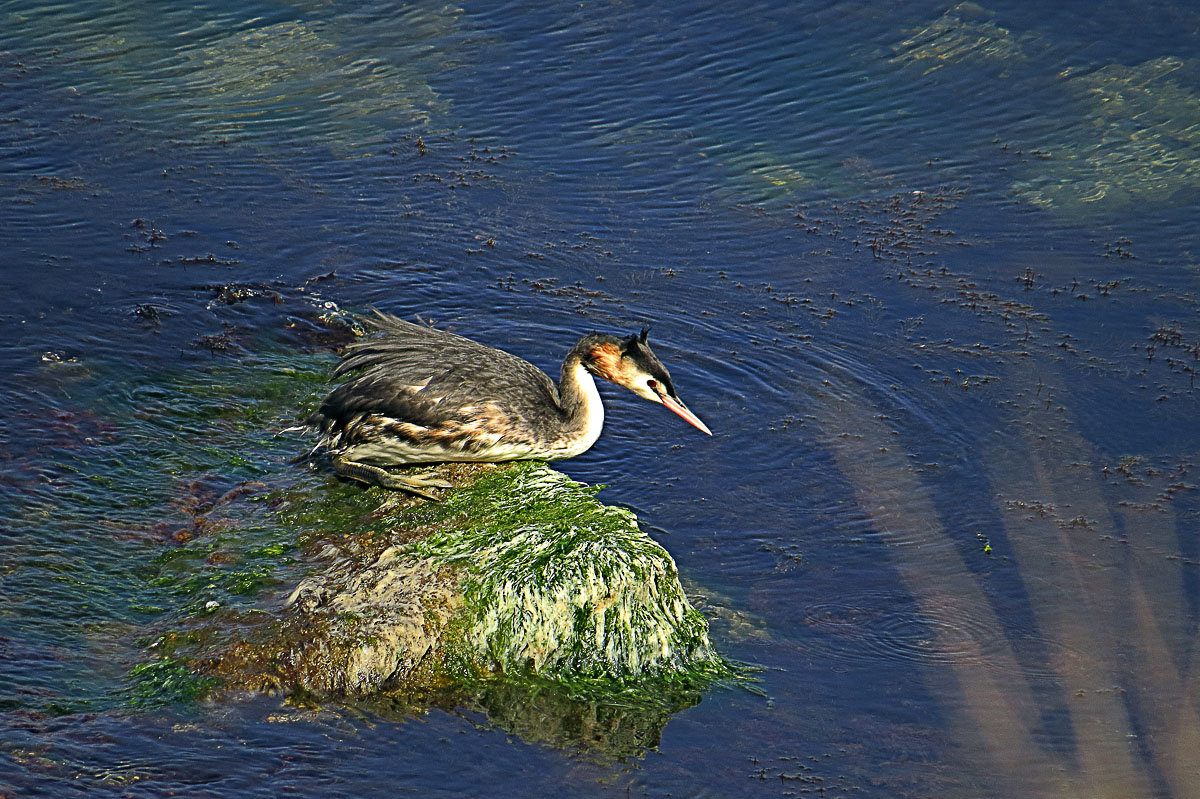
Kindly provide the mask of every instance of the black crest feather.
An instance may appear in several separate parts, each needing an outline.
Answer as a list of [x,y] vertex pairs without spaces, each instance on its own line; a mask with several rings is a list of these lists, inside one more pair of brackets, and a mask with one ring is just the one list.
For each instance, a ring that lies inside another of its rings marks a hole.
[[623,340],[624,344],[623,351],[628,354],[639,351],[644,348],[648,349],[647,339],[650,328],[643,328],[640,334],[633,334]]

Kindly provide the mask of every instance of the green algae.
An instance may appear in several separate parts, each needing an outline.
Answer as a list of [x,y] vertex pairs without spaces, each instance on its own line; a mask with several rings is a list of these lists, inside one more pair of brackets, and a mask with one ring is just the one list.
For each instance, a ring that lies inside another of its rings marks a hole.
[[671,715],[700,701],[715,685],[751,686],[751,668],[722,659],[709,644],[707,620],[687,602],[671,557],[637,527],[635,514],[597,501],[598,488],[577,483],[539,462],[493,466],[454,466],[443,474],[458,484],[441,503],[419,502],[371,489],[359,494],[382,499],[380,514],[392,524],[389,532],[329,538],[322,549],[325,572],[307,577],[292,595],[293,612],[270,628],[268,638],[240,648],[222,662],[219,673],[234,687],[279,690],[308,699],[349,695],[377,712],[405,714],[432,705],[476,707],[494,724],[525,739],[620,758],[637,756],[656,744]]
[[[632,512],[597,502],[597,489],[579,484],[539,462],[495,466],[455,465],[443,470],[457,485],[442,503],[429,503],[375,489],[356,489],[339,501],[343,485],[331,482],[329,497],[294,497],[284,502],[280,513],[321,530],[304,544],[312,567],[291,593],[282,615],[223,648],[204,643],[211,672],[235,689],[363,698],[385,690],[402,694],[480,696],[496,681],[542,693],[551,682],[562,697],[595,705],[609,702],[665,715],[693,702],[714,682],[740,673],[712,650],[706,618],[688,603],[671,556],[638,528]],[[211,624],[229,625],[231,616],[218,612]]]
[[198,673],[185,661],[163,656],[157,660],[137,665],[129,673],[131,684],[129,689],[130,703],[137,707],[154,707],[196,700],[208,694],[221,683],[216,678]]
[[407,548],[410,553],[460,569],[465,611],[455,618],[459,667],[552,675],[623,677],[686,671],[699,664],[716,662],[703,616],[690,605],[679,582],[677,568],[667,552],[638,528],[635,514],[626,509],[606,506],[595,500],[597,490],[575,482],[539,463],[524,463],[484,477],[430,513],[443,528]]

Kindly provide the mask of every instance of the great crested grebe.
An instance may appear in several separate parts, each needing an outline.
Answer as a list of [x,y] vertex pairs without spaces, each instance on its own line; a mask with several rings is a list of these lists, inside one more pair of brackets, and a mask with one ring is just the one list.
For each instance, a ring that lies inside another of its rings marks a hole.
[[427,475],[400,475],[383,467],[442,462],[498,462],[524,459],[559,460],[574,457],[592,447],[602,431],[604,412],[593,374],[623,386],[644,399],[663,404],[708,435],[712,431],[679,400],[668,372],[647,344],[647,331],[624,338],[595,333],[583,337],[566,355],[557,387],[544,372],[521,358],[448,332],[414,324],[377,311],[373,323],[384,335],[349,345],[332,376],[360,372],[330,393],[306,424],[319,430],[322,437],[313,451],[328,450],[336,473],[357,481],[431,497],[420,489],[451,486]]

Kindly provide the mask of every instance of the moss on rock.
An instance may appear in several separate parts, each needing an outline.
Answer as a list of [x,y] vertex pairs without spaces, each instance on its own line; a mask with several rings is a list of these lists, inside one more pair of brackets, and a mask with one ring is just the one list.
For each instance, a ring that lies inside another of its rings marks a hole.
[[462,483],[443,503],[413,503],[388,495],[377,519],[387,520],[385,532],[374,524],[361,536],[326,541],[319,556],[322,566],[292,590],[283,619],[254,640],[224,653],[216,668],[231,686],[361,696],[389,687],[410,690],[432,689],[502,675],[564,680],[696,677],[704,684],[731,672],[710,646],[706,619],[687,601],[672,557],[638,527],[634,513],[598,502],[594,490],[538,462],[494,467],[451,467],[446,475]]
[[598,503],[593,490],[540,463],[526,463],[488,477],[447,505],[443,512],[452,519],[470,504],[474,511],[461,526],[441,529],[410,548],[431,562],[458,567],[464,604],[455,617],[458,634],[453,642],[455,661],[478,670],[520,671],[577,676],[641,676],[667,671],[681,671],[714,659],[704,618],[687,602],[675,564],[668,552],[642,532],[632,511]]

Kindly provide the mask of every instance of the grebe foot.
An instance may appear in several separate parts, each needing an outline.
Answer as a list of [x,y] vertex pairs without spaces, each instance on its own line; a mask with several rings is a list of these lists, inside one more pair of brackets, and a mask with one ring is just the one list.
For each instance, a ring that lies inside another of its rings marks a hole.
[[352,460],[343,456],[333,456],[332,461],[334,471],[341,476],[367,484],[392,490],[408,492],[438,502],[437,497],[420,489],[429,488],[453,488],[452,483],[431,476],[435,473],[431,471],[409,474],[397,474],[380,467]]

